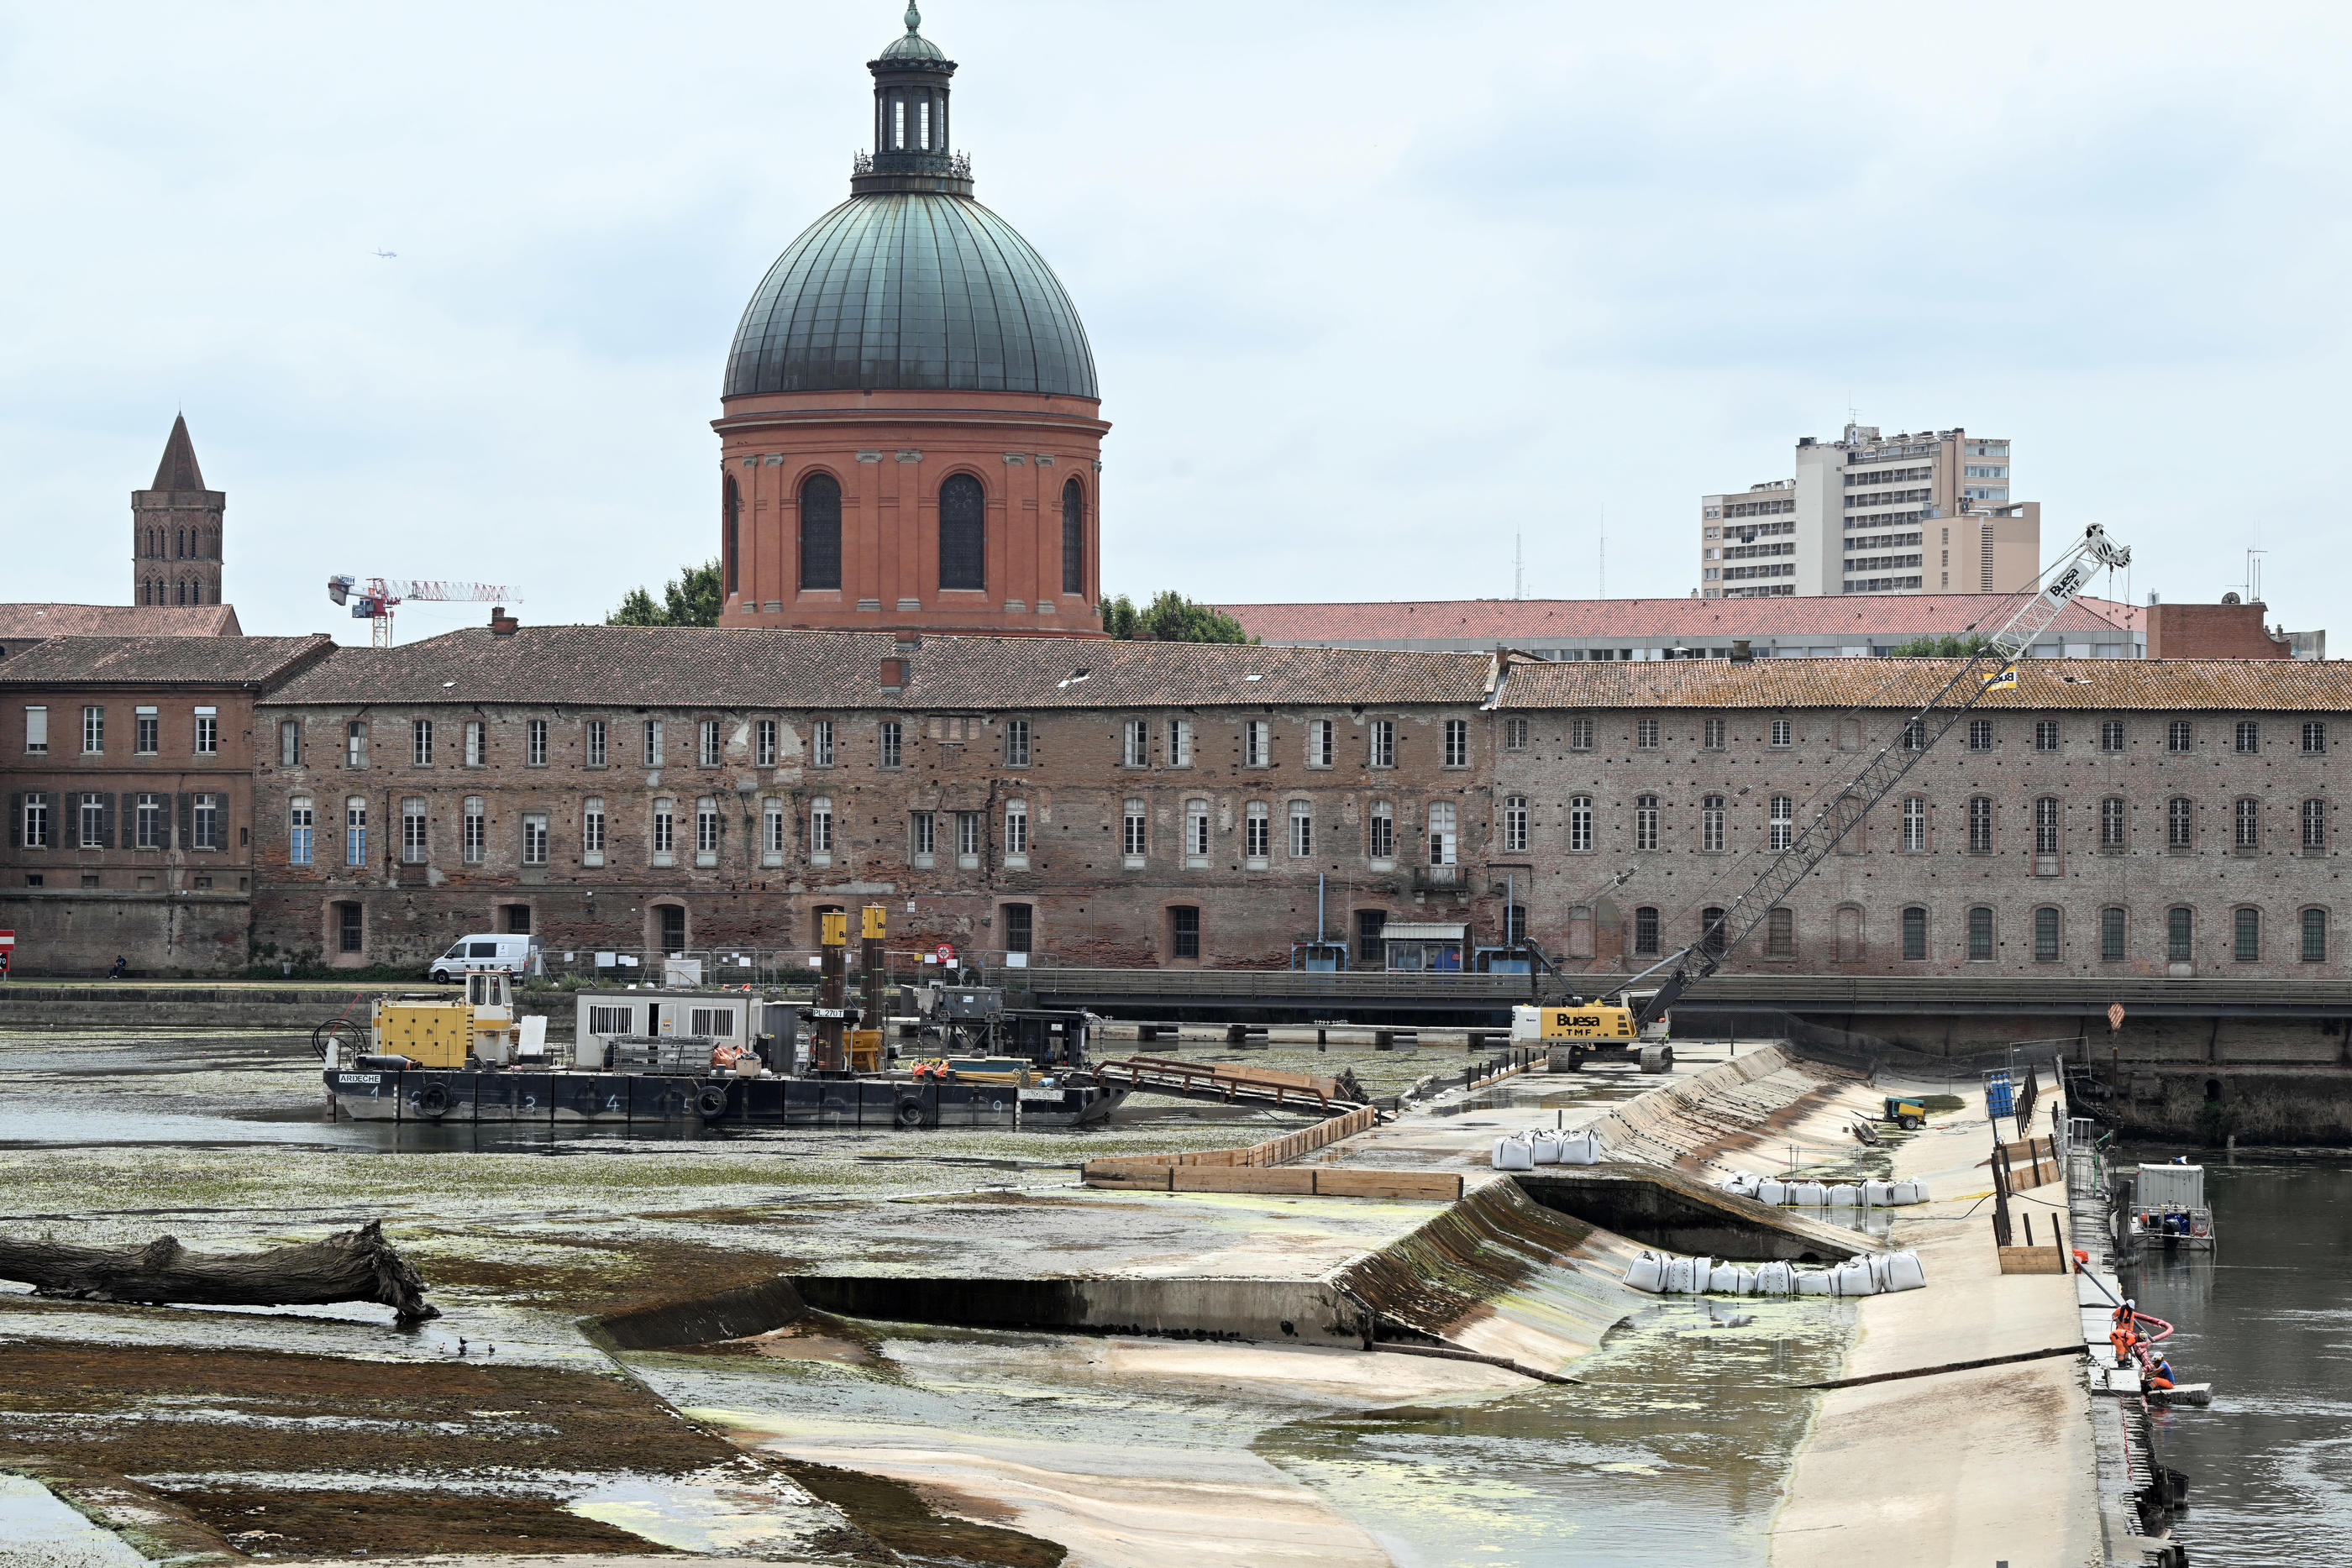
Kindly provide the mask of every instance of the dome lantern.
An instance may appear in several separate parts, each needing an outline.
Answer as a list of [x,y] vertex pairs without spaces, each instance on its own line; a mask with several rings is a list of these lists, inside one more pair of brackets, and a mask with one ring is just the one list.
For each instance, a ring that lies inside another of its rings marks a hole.
[[867,66],[874,78],[875,110],[873,152],[856,159],[851,186],[855,195],[924,192],[970,196],[973,193],[968,158],[952,152],[950,133],[950,79],[957,67],[936,44],[919,34],[920,14],[911,2],[906,13],[907,33],[885,47]]

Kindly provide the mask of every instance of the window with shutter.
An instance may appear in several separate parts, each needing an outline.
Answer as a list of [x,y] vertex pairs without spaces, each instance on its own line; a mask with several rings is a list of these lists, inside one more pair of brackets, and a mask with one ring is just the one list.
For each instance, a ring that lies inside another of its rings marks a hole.
[[183,851],[191,849],[193,841],[193,797],[191,793],[182,792],[175,795],[175,812],[178,827],[175,847]]
[[23,848],[25,795],[21,792],[12,792],[8,799],[8,842],[11,849]]

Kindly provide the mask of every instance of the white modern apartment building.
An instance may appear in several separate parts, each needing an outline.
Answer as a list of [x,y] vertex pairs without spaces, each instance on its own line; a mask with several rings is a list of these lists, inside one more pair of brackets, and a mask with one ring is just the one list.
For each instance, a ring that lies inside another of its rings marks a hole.
[[1706,599],[1859,594],[2011,592],[2032,581],[2040,570],[2039,503],[2014,501],[2010,440],[1970,435],[1962,428],[1883,436],[1876,427],[1849,423],[1835,443],[1801,438],[1795,448],[1795,476],[1702,498],[1699,593]]

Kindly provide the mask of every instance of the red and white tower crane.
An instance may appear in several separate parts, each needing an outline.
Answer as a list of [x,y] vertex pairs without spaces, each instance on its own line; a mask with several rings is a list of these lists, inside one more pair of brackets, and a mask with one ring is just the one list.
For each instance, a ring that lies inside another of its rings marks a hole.
[[349,603],[352,617],[371,622],[373,647],[390,647],[394,643],[394,612],[404,601],[509,603],[520,601],[521,594],[514,587],[465,581],[360,578],[346,574],[330,577],[327,587],[331,601],[339,605]]

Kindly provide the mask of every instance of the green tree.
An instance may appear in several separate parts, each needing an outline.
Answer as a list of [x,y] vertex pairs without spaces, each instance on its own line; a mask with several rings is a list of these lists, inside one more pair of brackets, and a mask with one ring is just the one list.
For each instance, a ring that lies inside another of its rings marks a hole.
[[620,626],[717,626],[723,601],[720,560],[714,559],[702,564],[684,566],[679,576],[667,582],[659,602],[643,587],[630,590],[617,608],[606,619],[605,624]]
[[1139,612],[1125,594],[1103,601],[1100,607],[1104,628],[1114,639],[1244,644],[1256,643],[1237,620],[1210,606],[1192,601],[1173,591],[1160,592]]
[[1973,634],[1964,640],[1951,635],[1921,637],[1890,650],[1893,657],[1971,657],[1991,647],[1990,639],[1981,634]]

